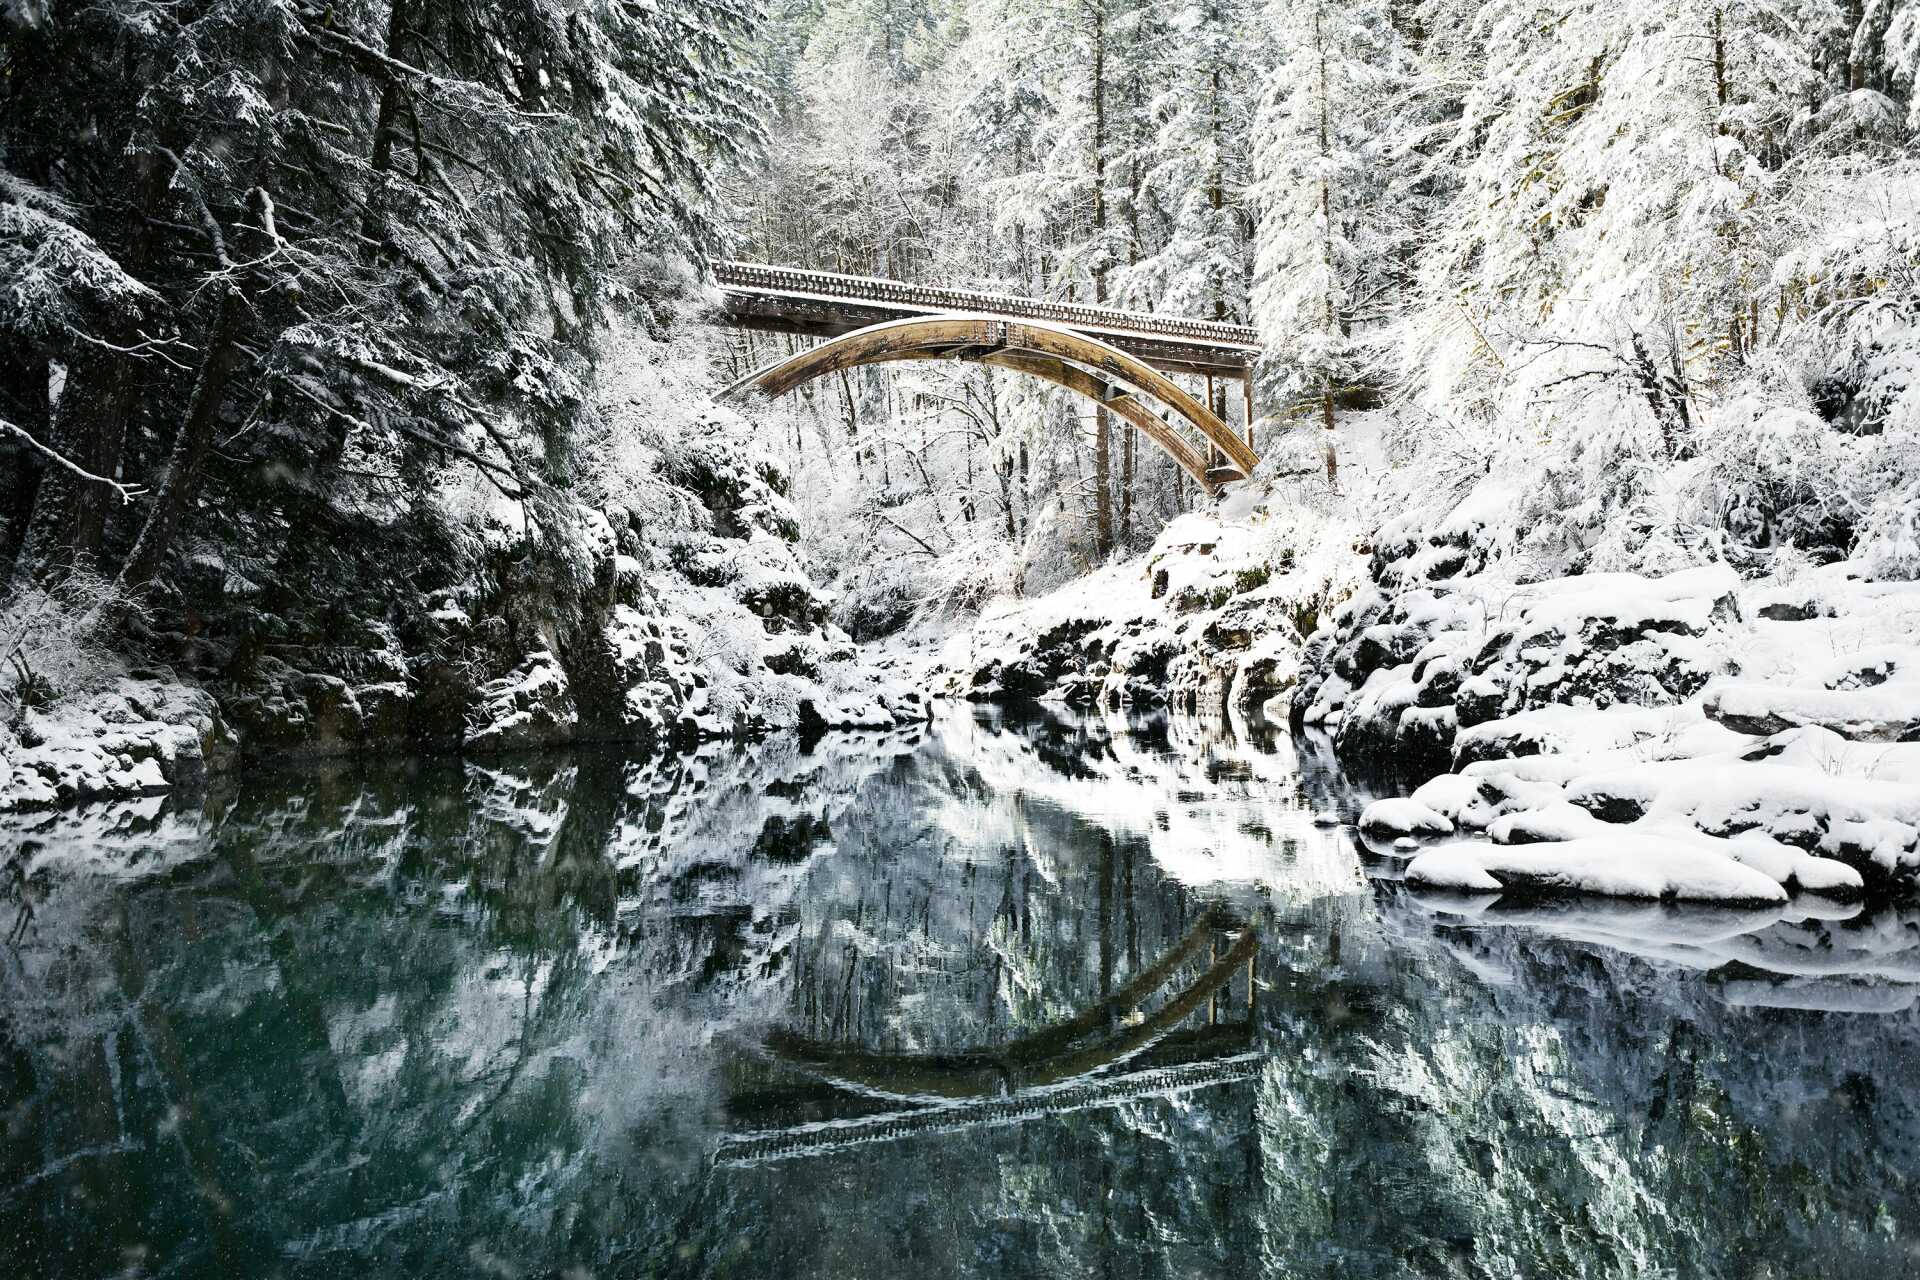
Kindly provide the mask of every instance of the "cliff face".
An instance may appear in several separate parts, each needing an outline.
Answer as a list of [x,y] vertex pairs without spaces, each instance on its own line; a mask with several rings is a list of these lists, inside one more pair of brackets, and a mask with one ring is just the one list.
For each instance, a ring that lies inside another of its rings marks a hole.
[[196,544],[107,662],[76,690],[23,707],[0,731],[0,808],[38,807],[94,796],[151,793],[187,785],[238,760],[392,753],[490,753],[578,742],[624,742],[655,748],[826,727],[874,728],[926,717],[924,695],[864,664],[797,555],[798,526],[780,465],[753,444],[755,423],[709,404],[703,353],[633,334],[610,348],[592,421],[564,467],[572,479],[566,499],[516,509],[456,475],[399,517],[382,518],[335,503],[296,537],[267,536],[247,514]]
[[922,715],[919,694],[876,678],[859,665],[852,642],[827,620],[827,603],[798,561],[782,475],[772,462],[728,438],[726,421],[715,418],[678,455],[667,483],[680,504],[681,520],[663,527],[627,505],[577,506],[569,559],[559,565],[510,544],[489,546],[468,579],[403,604],[406,626],[361,624],[360,645],[332,654],[319,645],[296,646],[289,658],[265,653],[223,677],[214,689],[250,750],[311,755],[375,748],[492,751],[587,741],[681,744],[806,726],[875,727]]

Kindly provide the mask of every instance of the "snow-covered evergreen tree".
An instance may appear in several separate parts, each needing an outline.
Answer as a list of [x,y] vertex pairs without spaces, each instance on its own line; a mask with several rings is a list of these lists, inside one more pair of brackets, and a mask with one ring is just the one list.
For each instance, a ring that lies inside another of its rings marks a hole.
[[1334,4],[1318,0],[1279,0],[1269,8],[1279,59],[1258,117],[1257,192],[1261,213],[1254,314],[1268,344],[1271,391],[1287,405],[1315,405],[1328,436],[1323,447],[1330,479],[1337,467],[1332,434],[1336,402],[1370,377],[1378,358],[1368,352],[1369,330],[1378,330],[1377,304],[1395,266],[1388,239],[1376,219],[1387,204],[1389,170],[1384,166],[1392,95],[1397,91],[1399,44],[1384,3]]
[[[55,470],[50,494],[29,501],[41,560],[83,556],[140,585],[164,573],[210,504],[253,526],[252,555],[287,555],[312,524],[407,509],[407,494],[447,467],[471,467],[511,500],[545,508],[567,480],[567,435],[583,404],[579,381],[612,264],[630,243],[694,254],[719,243],[714,166],[755,145],[755,91],[733,66],[754,14],[750,5],[441,4],[426,0],[330,7],[229,0],[165,6],[109,2],[8,9],[0,151],[6,158],[4,253],[31,260],[0,315],[9,335],[6,382],[49,401],[27,432],[96,475],[149,483],[150,495],[122,510],[98,484]],[[56,361],[62,373],[57,407],[43,391]]]
[[1158,38],[1137,39],[1127,58],[1128,69],[1145,87],[1135,153],[1124,158],[1131,188],[1122,195],[1129,208],[1129,262],[1121,287],[1132,305],[1166,314],[1246,322],[1252,222],[1247,194],[1256,68],[1268,54],[1258,7],[1240,0],[1195,0],[1167,11],[1144,5],[1133,16],[1142,36],[1153,36],[1152,23],[1165,26]]

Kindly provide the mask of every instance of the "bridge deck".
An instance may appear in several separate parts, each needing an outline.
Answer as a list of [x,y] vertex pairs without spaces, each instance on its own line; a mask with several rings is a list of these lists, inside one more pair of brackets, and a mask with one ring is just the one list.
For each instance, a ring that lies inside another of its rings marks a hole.
[[721,1142],[714,1161],[721,1166],[750,1166],[837,1152],[864,1145],[896,1141],[917,1136],[948,1134],[976,1128],[1018,1124],[1157,1097],[1174,1097],[1197,1090],[1258,1078],[1267,1057],[1262,1051],[1250,1051],[1233,1056],[1092,1079],[1010,1097],[980,1099],[843,1120],[817,1121],[784,1129],[728,1134]]
[[1256,331],[1242,326],[865,277],[718,260],[710,265],[726,300],[726,317],[739,327],[830,338],[882,322],[920,316],[958,314],[1002,316],[1056,323],[1098,338],[1162,370],[1243,379],[1259,350]]

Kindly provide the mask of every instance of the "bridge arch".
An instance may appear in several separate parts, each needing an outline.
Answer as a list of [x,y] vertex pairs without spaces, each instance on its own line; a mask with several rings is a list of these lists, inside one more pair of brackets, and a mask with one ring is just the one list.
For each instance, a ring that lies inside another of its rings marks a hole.
[[[998,367],[1047,380],[1097,402],[1142,432],[1211,494],[1224,482],[1250,474],[1258,457],[1228,424],[1166,376],[1138,358],[1099,339],[1063,326],[1038,321],[960,314],[905,318],[876,324],[839,336],[751,373],[722,392],[723,399],[750,387],[774,398],[814,378],[858,366],[896,361],[955,359]],[[1152,406],[1157,401],[1223,454],[1231,466],[1210,471],[1200,450]]]
[[[1004,1096],[1086,1080],[1165,1041],[1178,1025],[1208,1004],[1244,967],[1247,975],[1248,1021],[1215,1025],[1211,1017],[1189,1037],[1188,1049],[1241,1049],[1252,1034],[1253,961],[1260,948],[1259,935],[1244,925],[1223,955],[1218,947],[1228,922],[1220,915],[1209,911],[1181,942],[1118,991],[1064,1022],[990,1049],[965,1049],[940,1053],[883,1052],[776,1031],[767,1036],[764,1047],[773,1059],[851,1092],[912,1103]],[[1206,968],[1196,977],[1178,983],[1175,969],[1206,952]],[[1164,990],[1167,998],[1149,1014],[1140,1009],[1153,995]]]

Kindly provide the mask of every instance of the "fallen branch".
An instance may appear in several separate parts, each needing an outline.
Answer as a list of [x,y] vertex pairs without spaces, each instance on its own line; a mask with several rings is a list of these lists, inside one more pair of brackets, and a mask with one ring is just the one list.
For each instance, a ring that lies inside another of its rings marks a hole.
[[869,518],[885,523],[912,540],[932,559],[939,560],[940,554],[930,544],[913,532],[884,514],[876,511],[868,512]]

